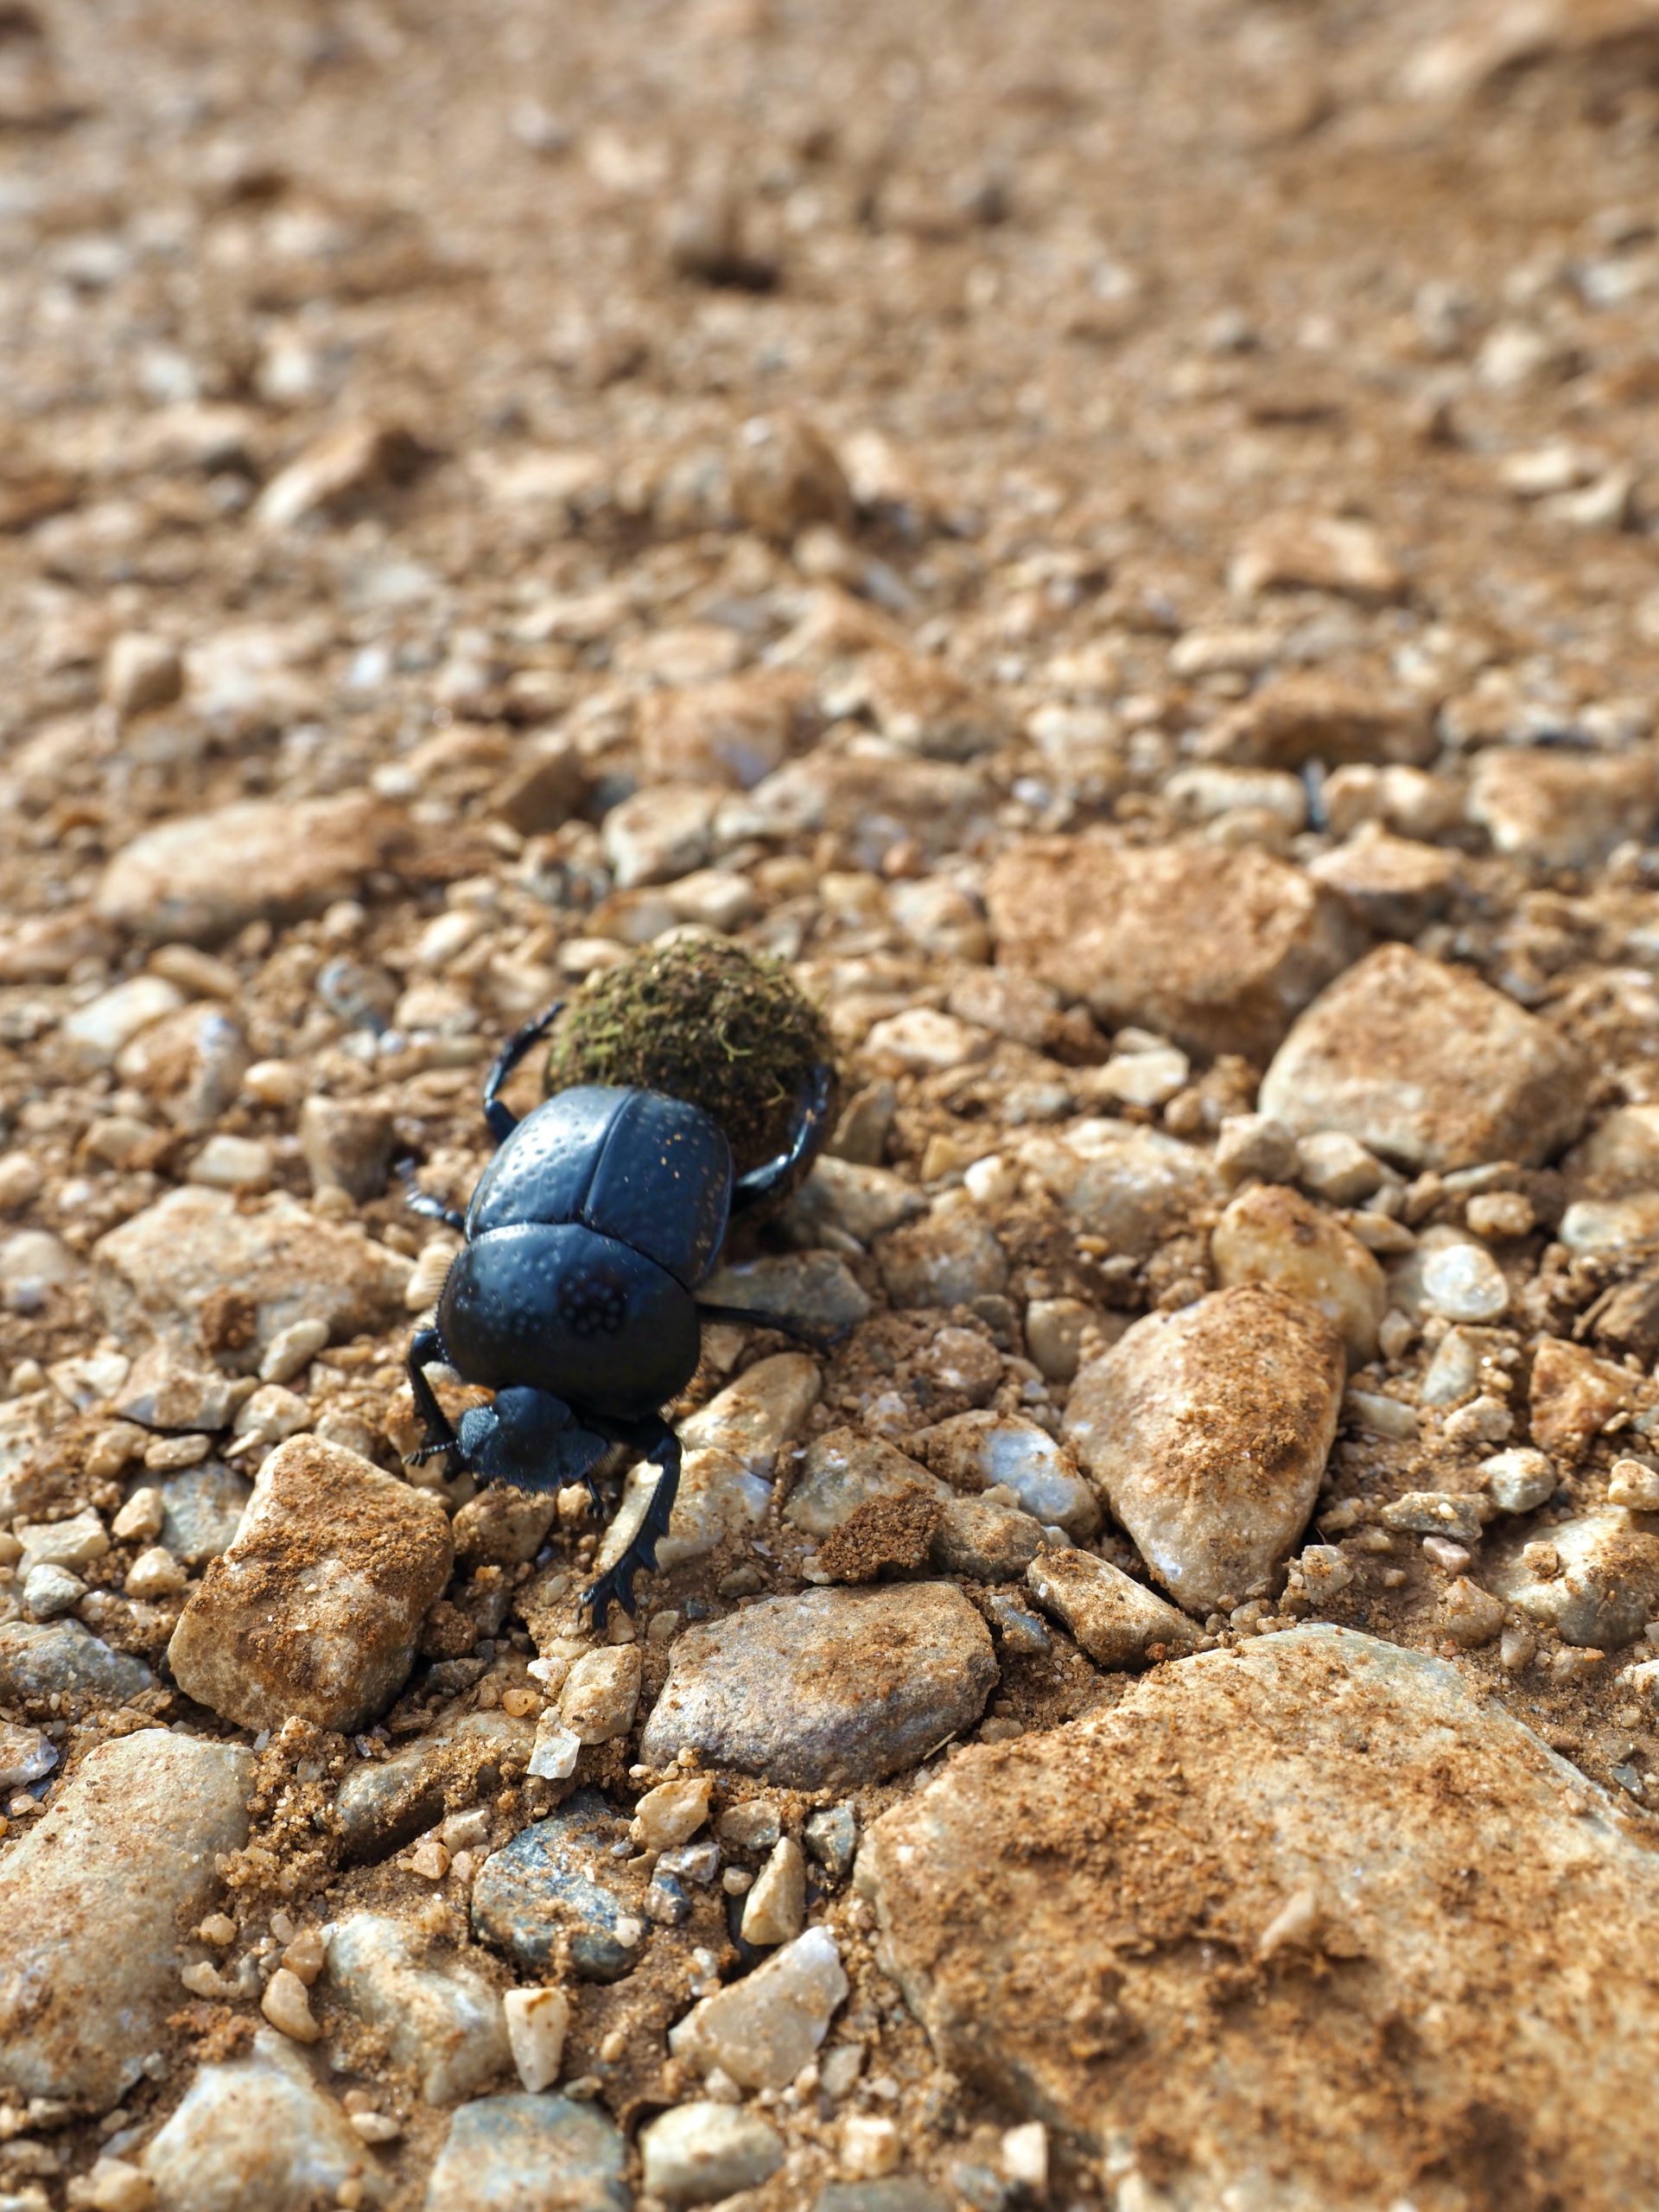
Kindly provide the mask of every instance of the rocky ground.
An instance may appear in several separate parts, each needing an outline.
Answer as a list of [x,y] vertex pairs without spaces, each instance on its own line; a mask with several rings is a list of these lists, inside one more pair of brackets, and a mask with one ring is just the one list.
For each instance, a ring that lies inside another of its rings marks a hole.
[[[414,2211],[1020,2212],[1592,2212],[1659,2202],[1659,18],[1638,0],[1217,0],[645,4],[25,0],[0,10],[0,2212]],[[849,1331],[826,1355],[721,1324],[677,1420],[688,1481],[637,1621],[594,1636],[576,1601],[643,1508],[652,1476],[616,1471],[620,1522],[419,1468],[402,1355],[456,1242],[404,1210],[396,1162],[460,1203],[485,1160],[480,1075],[506,1030],[642,945],[691,929],[783,957],[834,1027],[846,1102],[831,1150],[785,1212],[734,1246],[716,1296]]]

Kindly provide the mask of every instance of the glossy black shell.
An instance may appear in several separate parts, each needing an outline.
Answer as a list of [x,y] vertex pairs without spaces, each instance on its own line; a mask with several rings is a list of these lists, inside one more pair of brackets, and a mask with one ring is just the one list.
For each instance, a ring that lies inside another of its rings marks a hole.
[[707,1274],[725,1235],[732,1193],[733,1167],[729,1145],[716,1122],[687,1102],[639,1090],[582,1085],[557,1093],[524,1116],[495,1154],[474,1191],[465,1225],[469,1241],[522,1224],[578,1224],[629,1248],[690,1289]]
[[700,1357],[700,1325],[695,1298],[685,1286],[640,1251],[577,1223],[531,1223],[487,1230],[462,1249],[450,1268],[437,1305],[436,1323],[446,1354],[466,1379],[496,1391],[518,1386],[550,1392],[573,1406],[593,1408],[620,1419],[644,1419],[685,1389]]

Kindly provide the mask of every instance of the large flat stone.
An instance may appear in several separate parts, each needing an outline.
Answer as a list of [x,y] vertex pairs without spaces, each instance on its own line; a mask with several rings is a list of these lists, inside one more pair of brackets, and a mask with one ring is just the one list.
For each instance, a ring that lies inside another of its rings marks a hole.
[[1583,1122],[1588,1085],[1581,1056],[1548,1026],[1467,971],[1434,961],[1401,944],[1380,947],[1338,981],[1303,1014],[1274,1058],[1260,1090],[1260,1109],[1302,1135],[1334,1129],[1411,1168],[1445,1171],[1497,1160],[1542,1165],[1572,1140]]
[[1649,2056],[1659,2027],[1659,1859],[1606,1796],[1447,1665],[1350,1631],[1317,1625],[1177,1662],[1134,1688],[1111,1712],[1007,1745],[971,1747],[873,1827],[859,1866],[882,1923],[881,1948],[944,2064],[1110,2163],[1120,2204],[1154,2212],[1382,2212],[1407,2202],[1448,2212],[1553,2205],[1612,2212],[1653,2200],[1659,2146]]
[[219,1888],[215,1858],[245,1843],[253,1757],[240,1746],[181,1737],[160,1729],[143,1731],[91,1750],[49,1810],[0,1857],[0,2082],[25,2094],[81,2100],[102,2108],[114,2104],[139,2076],[143,2059],[162,2041],[166,2018],[181,2001],[178,1974],[187,1960],[186,1931],[213,1906]]
[[167,1652],[175,1677],[186,1694],[245,1727],[275,1727],[291,1713],[349,1734],[378,1716],[401,1689],[414,1657],[423,1615],[445,1586],[453,1560],[449,1523],[439,1500],[382,1472],[356,1453],[303,1434],[291,1438],[265,1459],[234,1543],[210,1564],[181,1616]]
[[687,1629],[672,1646],[669,1677],[641,1738],[640,1758],[650,1765],[671,1766],[683,1747],[790,1789],[843,1788],[882,1777],[915,1762],[979,1716],[997,1674],[988,1632],[976,1611],[952,1584],[925,1583],[874,1589],[823,1588],[766,1601],[713,1624]]
[[1192,1051],[1240,1053],[1262,1064],[1272,1053],[1301,1007],[1364,950],[1366,936],[1343,902],[1296,869],[1251,847],[1235,850],[1210,845],[1128,848],[1090,836],[1027,839],[1000,855],[988,878],[987,898],[1000,963],[1033,974],[1087,1002],[1097,1020],[1111,1027],[1131,1021],[1154,1029]]

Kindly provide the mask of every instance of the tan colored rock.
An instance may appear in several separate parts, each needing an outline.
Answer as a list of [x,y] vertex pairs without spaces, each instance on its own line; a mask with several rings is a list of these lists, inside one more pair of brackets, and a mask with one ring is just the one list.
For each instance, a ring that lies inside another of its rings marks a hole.
[[1338,1327],[1346,1346],[1351,1367],[1363,1366],[1376,1356],[1378,1327],[1389,1302],[1387,1279],[1374,1255],[1336,1218],[1287,1187],[1259,1183],[1234,1198],[1211,1236],[1211,1256],[1217,1282],[1224,1287],[1245,1282],[1269,1283],[1317,1306]]
[[1029,1137],[1020,1148],[1020,1161],[1061,1205],[1079,1230],[1105,1237],[1114,1251],[1142,1257],[1224,1195],[1224,1185],[1208,1154],[1160,1132],[1116,1119],[1090,1120],[1071,1124],[1062,1136],[1043,1133]]
[[1399,599],[1405,588],[1404,575],[1373,528],[1363,522],[1312,512],[1283,511],[1263,517],[1245,533],[1229,570],[1230,588],[1242,598],[1255,598],[1272,589],[1315,589],[1371,605]]
[[1068,1629],[1082,1649],[1101,1666],[1110,1669],[1132,1668],[1192,1650],[1197,1632],[1185,1616],[1108,1561],[1072,1548],[1046,1552],[1026,1568],[1026,1580],[1039,1605]]
[[359,792],[295,802],[265,799],[238,802],[209,812],[175,817],[143,832],[117,853],[105,869],[97,896],[97,912],[105,920],[149,940],[206,944],[230,935],[252,919],[287,921],[316,912],[334,899],[352,894],[375,869],[388,865],[408,836],[401,817],[378,799]]
[[1659,1517],[1611,1506],[1551,1525],[1491,1575],[1496,1592],[1535,1622],[1552,1627],[1569,1644],[1600,1650],[1621,1649],[1642,1637],[1647,1622],[1659,1617]]
[[1600,755],[1539,747],[1486,747],[1475,758],[1467,805],[1469,819],[1487,830],[1497,851],[1549,868],[1586,868],[1605,860],[1619,842],[1647,840],[1659,815],[1659,763],[1649,752]]
[[[1471,2114],[1537,2198],[1597,2212],[1644,2201],[1656,2146],[1647,2063],[1659,2015],[1650,1954],[1659,1939],[1659,1862],[1611,1799],[1446,1664],[1345,1630],[1313,1625],[1159,1669],[1102,1715],[1001,1745],[968,1748],[873,1827],[860,1859],[894,1973],[944,2065],[1113,2163],[1120,2206],[1384,2212],[1401,2202],[1402,2174],[1439,2170],[1433,2194],[1452,2212],[1515,2200],[1467,2134]],[[1433,2028],[1432,2063],[1418,2037],[1402,2021]],[[1260,1995],[1238,2002],[1241,1973]]]
[[747,527],[766,536],[789,540],[810,524],[823,522],[849,528],[852,519],[852,496],[840,463],[827,440],[815,425],[788,411],[751,418],[740,429],[731,459],[732,494],[738,518]]
[[1462,856],[1450,849],[1388,835],[1373,828],[1360,831],[1347,843],[1319,856],[1308,865],[1310,875],[1344,900],[1367,927],[1383,937],[1414,938],[1446,909],[1463,866]]
[[253,1758],[245,1748],[150,1729],[93,1747],[47,1812],[0,1855],[0,2082],[26,2096],[71,2099],[105,2110],[141,2078],[143,2061],[162,2040],[166,2018],[181,2001],[178,1977],[188,1955],[184,1933],[213,1907],[220,1891],[216,1859],[246,1843]]
[[1573,1198],[1650,1197],[1659,1191],[1659,1104],[1638,1103],[1617,1107],[1608,1113],[1561,1163]]
[[1317,671],[1294,671],[1272,678],[1206,731],[1201,749],[1207,759],[1239,764],[1296,770],[1314,760],[1332,768],[1348,764],[1421,764],[1433,757],[1436,741],[1423,709]]
[[1140,1023],[1192,1050],[1267,1060],[1299,1011],[1363,950],[1364,935],[1340,902],[1297,870],[1257,850],[1178,846],[1123,848],[1096,836],[1029,839],[1000,855],[988,877],[987,897],[1000,963],[1034,974],[1084,1001],[1103,1024]]
[[752,791],[733,798],[722,809],[716,825],[722,842],[754,836],[790,837],[830,830],[848,839],[855,865],[877,869],[893,845],[913,839],[931,858],[958,850],[993,819],[995,804],[985,778],[972,766],[904,755],[836,752],[820,747],[764,779]]
[[1156,1577],[1187,1610],[1201,1614],[1236,1603],[1273,1576],[1306,1524],[1334,1437],[1346,1372],[1341,1337],[1318,1309],[1275,1288],[1249,1283],[1215,1293],[1176,1313],[1149,1315],[1078,1375],[1068,1402],[1064,1435]]
[[637,731],[643,765],[654,781],[708,782],[747,790],[785,763],[811,732],[814,685],[804,670],[765,668],[684,689],[665,690],[646,696],[639,710]]
[[1586,1346],[1555,1337],[1540,1341],[1533,1362],[1528,1414],[1534,1444],[1542,1451],[1572,1461],[1582,1457],[1610,1420],[1633,1406],[1636,1378],[1619,1365],[1597,1357]]
[[1536,1166],[1553,1157],[1575,1135],[1583,1117],[1586,1077],[1578,1052],[1550,1027],[1470,974],[1395,944],[1378,948],[1332,985],[1300,1019],[1271,1063],[1260,1092],[1260,1108],[1300,1135],[1332,1130],[1350,1135],[1378,1153],[1414,1168],[1452,1169],[1503,1159]]
[[414,476],[426,457],[415,439],[402,426],[364,421],[345,423],[320,435],[266,485],[254,509],[255,520],[273,532],[321,520],[334,519]]
[[226,1193],[194,1186],[175,1190],[103,1237],[92,1249],[93,1288],[106,1324],[126,1341],[150,1332],[200,1350],[201,1325],[213,1319],[215,1300],[234,1296],[252,1301],[246,1348],[256,1354],[296,1321],[322,1320],[335,1340],[388,1326],[402,1319],[410,1262],[357,1230],[325,1220],[283,1194],[254,1211]]
[[184,1693],[243,1727],[274,1727],[296,1713],[325,1728],[351,1733],[379,1715],[401,1688],[413,1660],[423,1617],[447,1582],[453,1556],[448,1518],[439,1500],[385,1474],[353,1452],[296,1435],[265,1459],[233,1545],[211,1563],[181,1615],[168,1647],[168,1664]]

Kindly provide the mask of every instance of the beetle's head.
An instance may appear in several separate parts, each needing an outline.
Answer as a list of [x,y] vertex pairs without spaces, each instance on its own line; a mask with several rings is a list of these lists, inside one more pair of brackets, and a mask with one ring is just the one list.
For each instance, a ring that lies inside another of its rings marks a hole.
[[605,1440],[582,1427],[566,1403],[552,1393],[514,1386],[498,1392],[491,1404],[471,1408],[462,1415],[458,1430],[464,1462],[482,1479],[504,1481],[525,1491],[550,1492],[585,1478],[609,1448]]

